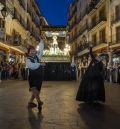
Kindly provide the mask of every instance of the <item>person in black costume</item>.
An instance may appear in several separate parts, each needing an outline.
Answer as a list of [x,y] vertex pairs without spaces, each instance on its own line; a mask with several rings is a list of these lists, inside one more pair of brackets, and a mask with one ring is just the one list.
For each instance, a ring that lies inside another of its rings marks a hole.
[[77,93],[76,100],[79,101],[83,101],[89,103],[99,102],[100,101],[105,102],[105,94],[104,83],[103,68],[103,64],[99,57],[94,55],[92,51],[92,49],[90,46],[90,55],[92,59],[92,60],[85,73],[83,76],[82,80],[81,81],[80,86]]
[[118,82],[120,85],[120,63],[118,66]]
[[28,69],[28,75],[29,89],[31,93],[31,97],[28,103],[28,108],[32,108],[37,106],[36,105],[33,101],[35,100],[33,99],[36,99],[38,103],[38,108],[41,113],[41,111],[43,103],[41,100],[40,95],[42,84],[42,67],[40,63],[40,61],[43,55],[44,46],[44,42],[43,42],[42,38],[40,38],[39,49],[36,53],[36,49],[32,46],[28,49],[28,55],[26,61],[26,65]]

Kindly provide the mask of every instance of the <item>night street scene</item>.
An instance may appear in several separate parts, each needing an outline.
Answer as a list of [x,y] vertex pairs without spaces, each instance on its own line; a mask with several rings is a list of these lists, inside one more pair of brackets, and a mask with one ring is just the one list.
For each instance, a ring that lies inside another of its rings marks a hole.
[[120,0],[0,0],[0,129],[120,129]]

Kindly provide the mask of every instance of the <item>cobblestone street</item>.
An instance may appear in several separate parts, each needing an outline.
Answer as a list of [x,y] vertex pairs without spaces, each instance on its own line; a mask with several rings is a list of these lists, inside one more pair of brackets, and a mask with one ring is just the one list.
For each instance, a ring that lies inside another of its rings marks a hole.
[[44,82],[42,88],[41,97],[44,102],[43,110],[41,116],[38,112],[37,108],[35,108],[31,111],[27,109],[27,105],[30,95],[29,91],[28,90],[28,83],[25,81],[6,81],[1,83],[0,84],[0,128],[3,129],[120,129],[120,85],[116,84],[112,84],[106,83],[106,103],[103,105],[91,105],[91,106],[81,103],[75,101],[75,98],[79,83],[80,82]]

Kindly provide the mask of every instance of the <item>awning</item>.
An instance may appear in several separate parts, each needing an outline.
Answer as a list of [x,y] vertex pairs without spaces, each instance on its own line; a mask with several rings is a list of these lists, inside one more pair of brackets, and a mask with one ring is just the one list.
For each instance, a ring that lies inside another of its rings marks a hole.
[[10,49],[20,53],[23,54],[27,53],[26,52],[26,50],[20,46],[13,46],[15,47],[11,46]]
[[100,44],[94,47],[93,50],[94,51],[95,51],[106,48],[107,46],[108,48],[108,44],[107,43],[103,43],[101,44]]
[[87,49],[84,50],[78,53],[78,56],[81,56],[89,52],[89,50]]
[[10,49],[8,45],[1,42],[0,43],[0,48],[5,50],[9,51]]
[[0,48],[8,51],[14,50],[15,51],[22,54],[26,54],[24,53],[26,52],[24,48],[20,46],[13,46],[6,44],[5,44],[1,42],[0,43]]
[[116,44],[114,44],[109,47],[111,48],[116,48],[120,47],[120,43]]

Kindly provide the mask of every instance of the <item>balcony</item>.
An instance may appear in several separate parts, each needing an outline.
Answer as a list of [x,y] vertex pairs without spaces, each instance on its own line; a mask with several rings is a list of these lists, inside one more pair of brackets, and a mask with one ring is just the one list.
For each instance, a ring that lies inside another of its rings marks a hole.
[[99,20],[95,21],[95,19],[92,23],[90,27],[89,25],[89,31],[91,31],[95,29],[105,23],[106,23],[107,19],[106,17],[100,17]]
[[14,16],[13,19],[17,19],[20,24],[20,26],[21,24],[23,28],[27,29],[27,27],[26,23],[19,13],[18,14],[15,8]]
[[89,44],[87,43],[83,43],[85,44],[81,44],[78,48],[78,52],[82,51],[88,48],[89,48]]
[[13,38],[13,42],[12,45],[15,46],[20,46],[21,44],[21,35],[17,34],[15,34]]
[[32,15],[32,19],[33,23],[37,26],[35,27],[40,27],[40,22],[39,18],[35,15]]
[[87,14],[90,14],[92,10],[95,10],[96,9],[96,5],[102,0],[92,0],[89,5],[87,12]]
[[21,20],[20,16],[21,17],[19,13],[18,13],[16,9],[14,9],[15,11],[14,10],[14,15],[13,19],[17,19],[20,23],[20,18]]
[[116,17],[116,18],[112,20],[112,24],[118,24],[116,23],[120,22],[120,17]]
[[87,29],[88,31],[88,26],[83,26],[85,27],[80,28],[80,30],[78,34],[77,33],[77,37],[78,37],[83,34]]
[[21,16],[20,21],[21,25],[26,29],[27,29],[27,27],[26,23],[22,17]]
[[74,28],[77,23],[77,21],[74,21],[72,25],[68,27],[70,28],[68,30],[70,31]]
[[78,56],[81,56],[85,54],[89,53],[89,44],[92,44],[93,46],[93,51],[95,51],[108,47],[108,45],[106,41],[99,41],[95,43],[90,42],[83,44],[82,44],[79,46],[77,52],[78,50]]
[[26,30],[28,30],[30,32],[31,27],[30,24],[29,20],[27,20]]
[[72,38],[70,38],[69,42],[70,40],[70,43],[74,42],[77,38],[77,37],[76,33]]
[[73,14],[69,16],[68,19],[69,21],[77,15],[75,14]]
[[70,20],[76,15],[77,11],[77,7],[76,6],[70,15],[69,13],[68,20]]
[[86,10],[82,15],[81,14],[77,20],[77,24],[78,23],[84,19],[84,18],[87,14],[87,8]]
[[32,16],[32,9],[28,4],[27,7],[27,13],[28,13],[31,18]]
[[39,35],[37,31],[35,30],[34,29],[32,34],[33,36],[36,40],[39,40]]
[[18,0],[21,6],[25,11],[26,9],[24,0]]

